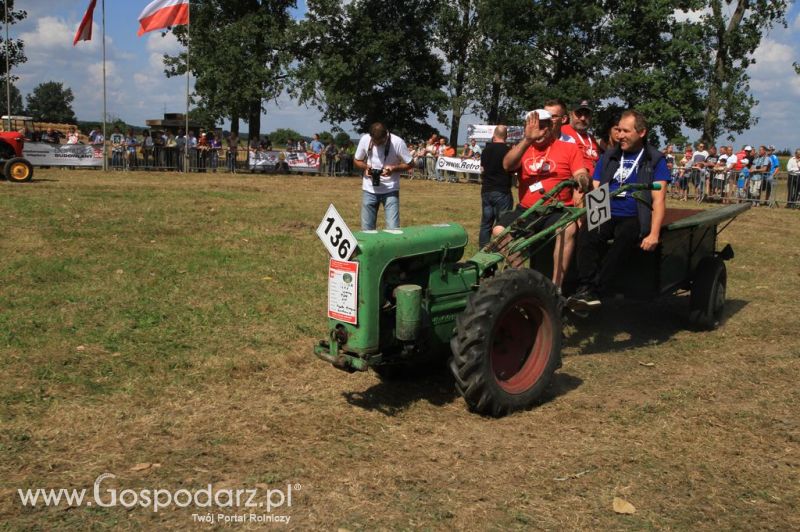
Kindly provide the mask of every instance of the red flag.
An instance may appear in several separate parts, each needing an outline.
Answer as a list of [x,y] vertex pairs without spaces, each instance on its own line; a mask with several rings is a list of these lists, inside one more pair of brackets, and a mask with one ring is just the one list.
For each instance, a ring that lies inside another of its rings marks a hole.
[[92,37],[93,13],[97,0],[90,0],[90,3],[85,14],[75,35],[73,46],[75,46],[78,41],[90,41]]
[[178,25],[184,25],[189,23],[189,0],[154,0],[144,8],[139,17],[140,26],[137,35],[140,36],[147,32],[167,28]]

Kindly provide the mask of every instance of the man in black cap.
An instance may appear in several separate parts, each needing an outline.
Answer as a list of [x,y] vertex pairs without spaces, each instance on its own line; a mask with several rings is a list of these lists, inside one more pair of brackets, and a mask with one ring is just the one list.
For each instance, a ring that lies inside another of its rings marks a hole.
[[589,133],[592,117],[592,110],[590,102],[586,98],[576,103],[573,107],[569,115],[569,123],[563,125],[561,129],[563,133],[572,137],[578,145],[583,155],[585,164],[591,175],[599,158],[599,148],[596,139]]

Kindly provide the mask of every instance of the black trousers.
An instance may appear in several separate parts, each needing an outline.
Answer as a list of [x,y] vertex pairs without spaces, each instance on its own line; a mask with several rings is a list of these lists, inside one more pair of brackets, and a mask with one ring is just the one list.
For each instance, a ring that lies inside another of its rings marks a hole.
[[[601,292],[609,286],[610,280],[614,278],[618,265],[622,264],[630,255],[639,241],[640,225],[637,217],[626,217],[624,218],[613,218],[592,231],[588,231],[584,224],[578,239],[577,252],[577,270],[579,287],[585,287],[597,292]],[[608,241],[612,239],[613,243],[609,246]]]

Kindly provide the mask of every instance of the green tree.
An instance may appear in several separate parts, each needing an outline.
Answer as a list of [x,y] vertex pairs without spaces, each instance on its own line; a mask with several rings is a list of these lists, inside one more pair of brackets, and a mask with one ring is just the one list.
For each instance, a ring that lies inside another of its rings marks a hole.
[[603,24],[611,15],[604,12],[603,5],[572,0],[536,2],[522,10],[515,0],[476,0],[477,23],[474,58],[470,63],[469,79],[472,84],[474,97],[473,110],[492,123],[520,123],[523,112],[541,106],[546,99],[558,96],[568,101],[579,98],[600,97],[593,80],[602,62],[599,51]]
[[343,146],[347,144],[350,140],[350,135],[343,131],[339,131],[336,135],[335,134],[334,141],[337,146]]
[[280,128],[268,134],[270,140],[274,146],[285,146],[290,138],[296,141],[302,137],[300,133],[292,129]]
[[314,104],[323,114],[323,118],[331,123],[352,122],[359,131],[365,131],[372,122],[382,121],[393,131],[405,136],[424,136],[434,129],[426,122],[432,114],[445,118],[441,113],[446,103],[442,62],[431,46],[432,14],[438,6],[438,0],[401,0],[390,2],[383,0],[355,0],[346,4],[331,0],[309,0],[306,19],[300,24],[298,37],[301,47],[295,72],[293,92],[302,103]]
[[[12,82],[18,79],[15,75],[11,74],[10,69],[27,61],[24,51],[24,42],[20,39],[9,39],[8,43],[5,40],[5,33],[0,34],[0,43],[2,43],[3,57],[1,62],[2,66],[2,76],[0,76],[0,82],[10,78]],[[4,14],[6,7],[8,10],[8,20],[10,26],[24,20],[27,16],[27,12],[23,10],[14,10],[15,4],[15,0],[0,0],[0,14]],[[5,68],[5,55],[8,54],[9,72]],[[6,94],[4,85],[3,90],[2,97],[5,101]]]
[[682,0],[619,0],[597,42],[602,59],[600,68],[594,73],[595,93],[605,100],[615,99],[622,102],[624,107],[635,107],[646,116],[650,125],[651,139],[654,143],[680,136],[682,127],[697,129],[702,125],[702,112],[704,105],[703,80],[704,53],[701,47],[702,34],[693,22],[676,20],[674,11],[687,3]]
[[[12,81],[10,88],[10,99],[11,106],[10,111],[12,115],[21,115],[25,113],[25,109],[21,93]],[[3,110],[3,114],[5,114],[6,108],[5,102],[6,98],[6,83],[4,79],[0,79],[0,97],[4,103],[1,107]]]
[[475,61],[480,60],[475,55],[477,44],[478,11],[475,0],[460,0],[451,2],[441,2],[435,18],[434,42],[445,58],[444,71],[450,114],[450,146],[457,146],[461,119],[473,98],[472,86],[469,82],[469,66]]
[[28,113],[37,121],[59,123],[76,123],[76,118],[71,106],[74,100],[74,96],[70,88],[65,88],[61,82],[49,81],[37,85],[27,97],[27,105]]
[[323,144],[327,145],[329,143],[333,141],[333,136],[331,132],[327,131],[322,131],[324,132],[319,133],[320,140]]
[[199,124],[199,126],[207,129],[214,130],[219,119],[215,114],[209,112],[208,108],[204,106],[198,106],[191,109],[189,115],[190,120]]
[[741,133],[757,122],[757,117],[752,116],[751,109],[758,103],[750,92],[747,67],[754,62],[753,54],[760,43],[763,35],[776,24],[786,25],[785,16],[788,2],[781,0],[706,0],[692,5],[695,9],[704,8],[709,11],[699,22],[705,37],[703,51],[708,59],[705,66],[704,88],[707,94],[701,138],[708,143],[712,143],[725,132]]
[[[219,121],[225,118],[231,119],[231,132],[238,135],[239,119],[247,120],[249,137],[256,138],[260,135],[261,114],[264,110],[264,102],[278,97],[284,90],[287,79],[286,71],[294,52],[291,39],[294,35],[291,31],[294,24],[288,10],[296,5],[295,0],[194,0],[192,4],[191,21],[187,34],[187,26],[173,27],[172,31],[183,45],[190,44],[189,66],[194,77],[197,100],[205,115]],[[164,56],[167,76],[186,75],[186,52],[175,56]]]

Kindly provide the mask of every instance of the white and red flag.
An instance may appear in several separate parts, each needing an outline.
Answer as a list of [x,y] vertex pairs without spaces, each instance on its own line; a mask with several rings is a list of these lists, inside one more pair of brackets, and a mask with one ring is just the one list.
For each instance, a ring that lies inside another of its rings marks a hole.
[[189,23],[189,0],[154,0],[144,8],[139,17],[139,29],[137,35],[140,36],[147,32],[163,29],[178,25],[185,25]]
[[86,12],[75,35],[73,45],[74,46],[80,41],[90,41],[92,37],[93,13],[97,0],[91,0]]

